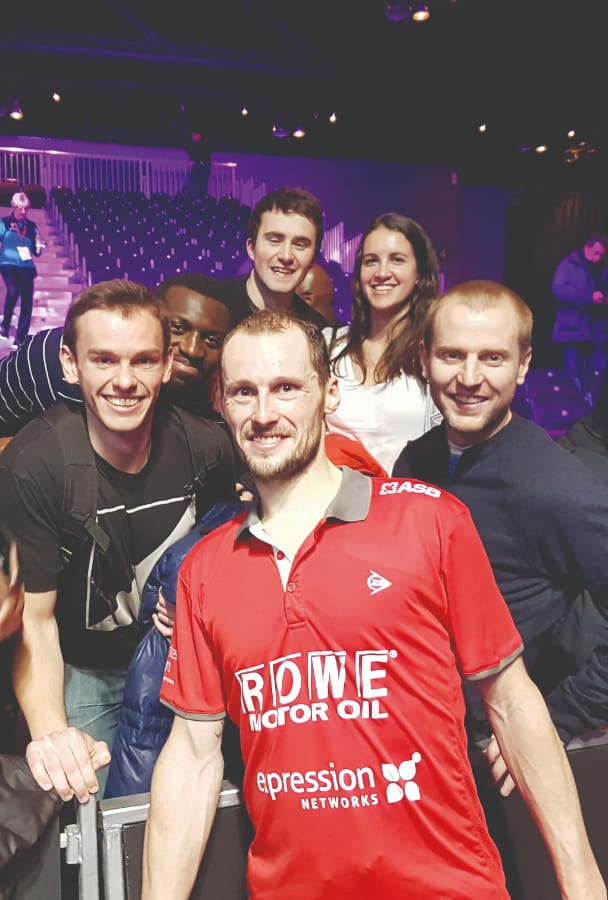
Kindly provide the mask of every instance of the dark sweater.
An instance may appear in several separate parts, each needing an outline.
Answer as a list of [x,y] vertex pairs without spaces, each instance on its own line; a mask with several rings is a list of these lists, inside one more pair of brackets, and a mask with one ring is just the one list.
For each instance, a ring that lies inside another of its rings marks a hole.
[[[232,311],[234,325],[235,324],[258,311],[250,299],[246,289],[246,284],[249,276],[245,275],[220,280],[219,285],[222,297]],[[291,303],[291,309],[295,315],[302,319],[313,323],[320,329],[327,327],[327,322],[323,316],[303,301],[298,295],[293,293]]]
[[448,446],[444,424],[405,446],[392,471],[395,476],[412,475],[446,488],[468,506],[488,554],[498,584],[525,643],[525,660],[531,675],[545,693],[550,712],[563,740],[608,721],[608,488],[537,426],[514,415],[510,423],[487,442],[464,451],[451,477],[448,473]]

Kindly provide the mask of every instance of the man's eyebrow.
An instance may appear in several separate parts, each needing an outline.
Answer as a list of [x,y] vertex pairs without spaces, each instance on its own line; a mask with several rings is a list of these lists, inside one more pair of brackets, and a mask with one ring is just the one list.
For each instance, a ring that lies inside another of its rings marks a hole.
[[[97,355],[116,356],[120,355],[117,350],[100,347],[93,347],[88,350],[88,355]],[[157,354],[162,355],[163,351],[157,346],[144,348],[132,353],[130,357],[136,357],[144,355],[150,355]]]
[[246,386],[250,387],[255,385],[253,382],[247,379],[238,379],[230,380],[224,377],[224,387],[237,388]]
[[88,351],[89,354],[94,355],[104,354],[107,355],[116,355],[116,350],[100,347],[91,347]]
[[448,351],[466,354],[470,352],[475,352],[477,355],[492,354],[511,355],[512,351],[505,347],[483,347],[473,351],[469,351],[457,344],[446,343],[442,344],[438,344],[433,346],[434,352],[444,352]]
[[[270,230],[263,233],[266,238],[272,238],[285,239],[286,236],[285,233],[274,230]],[[312,240],[306,235],[296,235],[291,238],[292,241],[307,242],[308,244],[312,244]]]

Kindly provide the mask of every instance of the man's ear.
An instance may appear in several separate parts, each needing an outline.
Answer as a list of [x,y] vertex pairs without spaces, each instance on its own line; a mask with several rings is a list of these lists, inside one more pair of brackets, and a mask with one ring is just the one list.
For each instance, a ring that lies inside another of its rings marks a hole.
[[253,262],[254,260],[255,252],[254,248],[254,244],[251,238],[247,238],[246,243],[246,251],[250,260]]
[[162,383],[166,384],[170,381],[172,372],[173,352],[173,348],[169,347],[166,354],[164,364],[164,368],[162,378]]
[[325,406],[325,414],[328,415],[334,412],[338,408],[340,401],[340,396],[338,380],[335,376],[331,376],[326,387]]
[[426,347],[424,341],[420,341],[419,346],[419,357],[421,365],[422,371],[424,377],[427,382],[429,381],[429,355]]
[[532,353],[532,349],[530,348],[522,355],[518,372],[517,383],[518,385],[522,385],[528,372],[531,360]]
[[65,379],[70,384],[78,384],[78,373],[76,359],[71,350],[66,345],[62,345],[60,349],[60,361],[62,366]]

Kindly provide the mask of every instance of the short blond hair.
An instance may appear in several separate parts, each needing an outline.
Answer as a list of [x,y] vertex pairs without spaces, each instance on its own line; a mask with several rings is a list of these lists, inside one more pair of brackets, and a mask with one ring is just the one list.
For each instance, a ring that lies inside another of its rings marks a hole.
[[[291,311],[287,310],[264,309],[243,319],[231,330],[224,340],[222,347],[222,356],[233,337],[240,334],[251,335],[287,333],[290,329],[296,329],[301,331],[305,337],[309,352],[311,364],[320,384],[324,388],[330,380],[330,365],[327,344],[320,330],[311,322],[301,319]],[[223,368],[220,364],[220,383],[223,390]]]
[[505,302],[513,308],[518,318],[518,341],[522,355],[531,350],[533,322],[533,316],[529,307],[519,295],[502,284],[488,280],[472,280],[455,286],[433,301],[429,307],[425,320],[423,332],[423,341],[427,351],[431,350],[435,317],[446,301],[452,300],[470,308],[477,312],[496,307]]

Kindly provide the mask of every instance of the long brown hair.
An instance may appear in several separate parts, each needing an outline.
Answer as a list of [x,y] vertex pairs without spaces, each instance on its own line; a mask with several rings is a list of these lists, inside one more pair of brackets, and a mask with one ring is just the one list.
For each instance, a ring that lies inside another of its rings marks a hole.
[[352,322],[345,345],[333,360],[332,367],[335,374],[340,360],[348,356],[352,357],[365,373],[362,349],[363,341],[369,336],[371,325],[371,306],[361,290],[360,276],[363,256],[363,247],[368,236],[381,227],[401,233],[410,242],[415,254],[418,277],[413,291],[404,302],[402,314],[393,326],[388,344],[376,365],[374,375],[377,383],[383,383],[399,377],[402,373],[422,379],[418,349],[427,308],[438,293],[438,263],[436,251],[426,231],[416,221],[397,213],[385,213],[373,220],[365,230],[358,248],[353,276],[353,295]]

